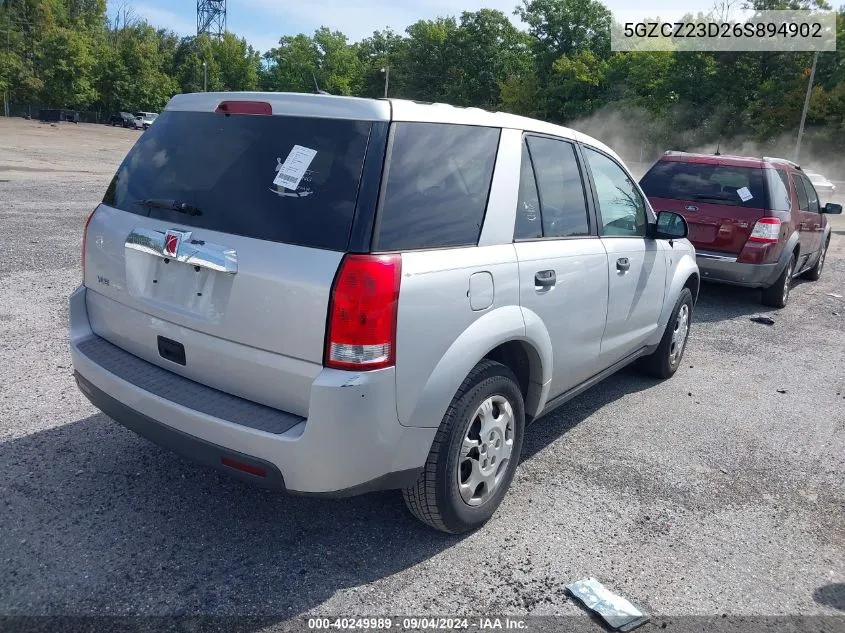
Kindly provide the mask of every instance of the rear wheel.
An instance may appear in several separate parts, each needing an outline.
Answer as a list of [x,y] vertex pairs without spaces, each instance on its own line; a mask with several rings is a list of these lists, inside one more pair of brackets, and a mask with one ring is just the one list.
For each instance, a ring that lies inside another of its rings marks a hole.
[[454,397],[440,425],[423,471],[415,484],[402,492],[407,506],[414,516],[431,527],[447,533],[463,533],[483,525],[497,509],[508,489],[520,457],[524,430],[524,401],[513,373],[501,363],[484,360],[471,371]]
[[782,308],[787,305],[789,296],[792,278],[797,258],[793,255],[783,272],[776,282],[770,287],[763,289],[762,296],[762,304],[777,308]]
[[804,277],[810,280],[815,281],[819,280],[821,276],[826,257],[826,252],[829,245],[829,238],[824,245],[817,262],[814,267],[804,273]]
[[640,360],[639,365],[645,372],[658,378],[667,379],[674,375],[680,365],[686,345],[692,318],[693,304],[692,292],[685,287],[681,292],[658,347],[656,351]]

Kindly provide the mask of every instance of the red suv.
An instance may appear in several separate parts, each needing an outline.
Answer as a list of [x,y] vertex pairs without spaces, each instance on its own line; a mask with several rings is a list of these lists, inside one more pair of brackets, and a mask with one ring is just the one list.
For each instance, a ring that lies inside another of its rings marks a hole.
[[780,308],[786,306],[792,278],[802,274],[815,281],[821,274],[830,237],[830,227],[824,214],[840,214],[842,205],[830,203],[822,207],[813,185],[797,164],[783,159],[697,154],[670,151],[666,153],[641,179],[640,184],[656,212],[665,210],[680,213],[688,220],[690,240],[696,248],[697,260],[703,279],[753,288],[763,288],[762,299],[764,304]]

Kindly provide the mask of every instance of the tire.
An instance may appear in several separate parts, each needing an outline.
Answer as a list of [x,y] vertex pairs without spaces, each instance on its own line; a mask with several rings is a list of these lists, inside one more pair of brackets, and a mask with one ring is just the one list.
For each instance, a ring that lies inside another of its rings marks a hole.
[[[436,435],[423,471],[414,485],[402,491],[407,508],[417,519],[438,530],[453,534],[463,533],[480,527],[493,515],[507,492],[520,458],[525,424],[524,401],[515,377],[508,368],[497,362],[483,360],[473,368],[456,393],[445,414]],[[483,424],[482,404],[490,407],[485,438],[480,435]],[[460,485],[459,480],[469,483],[473,479],[479,482],[474,488]],[[473,445],[466,454],[463,449],[466,445]]]
[[763,289],[762,294],[762,303],[767,306],[778,308],[783,308],[787,305],[788,301],[792,277],[796,263],[796,256],[793,254],[786,267],[778,279],[772,286]]
[[639,360],[639,367],[643,372],[660,379],[667,379],[673,376],[680,366],[687,343],[693,312],[693,297],[691,291],[687,288],[683,288],[670,317],[658,348],[651,354]]
[[829,246],[829,237],[824,245],[818,260],[814,266],[814,267],[804,273],[803,277],[812,281],[818,281],[821,276],[826,257],[826,252]]

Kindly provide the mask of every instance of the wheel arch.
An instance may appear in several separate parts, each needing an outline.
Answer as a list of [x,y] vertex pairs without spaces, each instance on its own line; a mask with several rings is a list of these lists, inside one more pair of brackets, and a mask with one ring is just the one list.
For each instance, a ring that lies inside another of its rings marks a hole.
[[679,296],[684,288],[689,288],[693,296],[694,304],[697,300],[700,288],[700,272],[694,254],[683,254],[674,269],[673,276],[668,282],[663,304],[657,328],[648,343],[649,347],[654,348],[659,345],[666,327]]
[[498,362],[507,367],[514,373],[525,403],[526,418],[531,419],[535,417],[541,395],[543,383],[543,359],[534,345],[523,339],[512,339],[498,345],[486,353],[481,360],[486,359]]
[[435,427],[439,425],[451,401],[463,382],[477,364],[486,358],[501,362],[515,373],[525,396],[526,415],[533,417],[544,406],[551,377],[552,361],[551,339],[545,327],[535,314],[531,319],[520,306],[510,305],[489,312],[476,320],[458,336],[433,369],[412,405],[411,413],[404,419],[400,415],[400,421],[404,426],[419,427]]

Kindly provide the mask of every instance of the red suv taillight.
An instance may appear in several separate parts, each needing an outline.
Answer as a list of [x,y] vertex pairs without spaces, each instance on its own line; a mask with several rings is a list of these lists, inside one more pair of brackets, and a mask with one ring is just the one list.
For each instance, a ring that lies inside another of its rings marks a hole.
[[779,235],[781,227],[781,221],[776,218],[762,218],[756,222],[752,232],[747,241],[762,243],[777,243],[779,240]]
[[396,341],[396,320],[401,277],[401,255],[345,255],[333,284],[329,308],[328,329],[326,338],[325,367],[348,370],[371,370],[391,366],[395,363]]
[[82,248],[82,272],[83,284],[85,277],[85,267],[86,253],[88,230],[89,225],[97,209],[95,208],[89,215],[85,222],[84,227],[83,233]]

